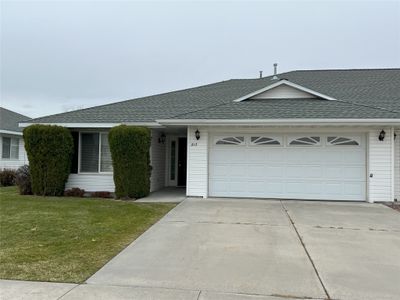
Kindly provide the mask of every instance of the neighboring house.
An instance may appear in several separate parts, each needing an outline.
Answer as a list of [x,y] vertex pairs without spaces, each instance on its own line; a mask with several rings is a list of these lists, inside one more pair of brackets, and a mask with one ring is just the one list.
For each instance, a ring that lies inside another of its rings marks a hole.
[[22,137],[22,129],[18,125],[19,122],[26,121],[30,119],[29,117],[19,114],[1,107],[0,108],[0,149],[1,153],[0,160],[0,170],[5,169],[16,169],[23,165],[28,163],[27,155],[25,151],[23,138]]
[[70,128],[75,140],[75,156],[67,187],[79,187],[88,191],[103,190],[113,191],[112,165],[106,132],[112,127],[121,124],[144,126],[152,129],[151,160],[152,167],[151,190],[155,191],[166,186],[186,186],[187,196],[328,200],[373,201],[392,201],[400,198],[400,69],[367,69],[362,70],[324,70],[294,71],[257,79],[234,79],[207,85],[34,119],[20,125],[27,126],[33,123],[61,125]]

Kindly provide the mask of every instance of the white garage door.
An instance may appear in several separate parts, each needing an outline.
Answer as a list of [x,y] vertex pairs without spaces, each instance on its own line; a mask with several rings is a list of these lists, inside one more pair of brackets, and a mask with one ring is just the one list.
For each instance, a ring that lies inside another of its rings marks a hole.
[[210,145],[209,168],[209,196],[226,197],[246,197],[269,198],[340,200],[359,200],[364,201],[366,197],[366,157],[365,136],[358,134],[251,134],[222,134],[211,136]]

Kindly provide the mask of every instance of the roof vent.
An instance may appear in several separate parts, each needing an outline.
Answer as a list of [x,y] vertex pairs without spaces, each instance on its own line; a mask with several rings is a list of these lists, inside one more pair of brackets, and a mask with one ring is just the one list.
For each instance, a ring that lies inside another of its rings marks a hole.
[[259,77],[261,80],[263,72],[263,71],[259,71]]
[[273,64],[274,68],[274,75],[271,80],[277,80],[278,79],[277,72],[278,63],[275,63]]

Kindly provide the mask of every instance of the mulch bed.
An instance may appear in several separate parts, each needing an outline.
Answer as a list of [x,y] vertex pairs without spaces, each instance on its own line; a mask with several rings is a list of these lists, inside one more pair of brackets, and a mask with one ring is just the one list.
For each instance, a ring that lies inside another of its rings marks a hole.
[[400,212],[400,202],[390,202],[386,203],[383,203],[387,206],[399,212]]

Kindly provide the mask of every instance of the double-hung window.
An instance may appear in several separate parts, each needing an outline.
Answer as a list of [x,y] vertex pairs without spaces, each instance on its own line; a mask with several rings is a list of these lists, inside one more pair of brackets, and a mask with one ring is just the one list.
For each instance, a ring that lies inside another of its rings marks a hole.
[[19,157],[19,138],[3,137],[2,138],[2,158],[7,159],[18,159]]
[[111,154],[108,141],[108,133],[88,132],[80,132],[80,164],[79,169],[81,173],[101,173],[112,172],[112,163]]

